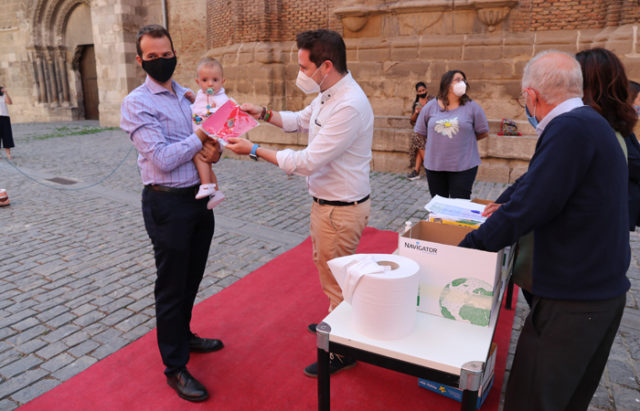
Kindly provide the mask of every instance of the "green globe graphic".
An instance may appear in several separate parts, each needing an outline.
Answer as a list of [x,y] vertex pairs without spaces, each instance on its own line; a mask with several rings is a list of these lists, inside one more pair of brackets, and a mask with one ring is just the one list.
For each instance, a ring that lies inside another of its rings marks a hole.
[[446,318],[468,322],[475,325],[482,326],[487,326],[490,320],[493,295],[492,287],[484,281],[474,278],[459,278],[452,281],[445,286],[441,292],[439,301],[442,315]]

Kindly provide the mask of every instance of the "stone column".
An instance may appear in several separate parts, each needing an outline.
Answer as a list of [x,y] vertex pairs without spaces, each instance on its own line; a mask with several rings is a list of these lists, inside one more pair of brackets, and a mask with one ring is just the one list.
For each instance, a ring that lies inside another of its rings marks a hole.
[[104,126],[117,126],[120,122],[120,111],[122,100],[130,91],[141,83],[135,63],[135,36],[139,28],[150,23],[162,24],[160,16],[158,7],[153,7],[150,2],[143,2],[139,0],[96,0],[91,3],[91,13],[93,28],[93,37],[96,56],[96,67],[98,78],[100,124]]
[[60,69],[59,65],[57,48],[53,46],[49,48],[50,62],[52,71],[54,78],[54,93],[55,101],[59,106],[62,102],[62,81]]
[[42,66],[40,52],[36,47],[32,47],[34,48],[29,49],[29,58],[32,64],[34,82],[35,88],[36,100],[39,104],[45,102],[46,94],[44,87],[44,79],[42,70]]
[[56,73],[54,57],[52,54],[52,49],[48,48],[45,55],[45,68],[47,80],[47,86],[49,98],[48,99],[49,103],[59,103],[58,94],[57,73]]
[[40,56],[40,64],[43,77],[43,85],[45,93],[44,103],[50,103],[53,101],[52,88],[51,86],[52,82],[52,77],[49,68],[49,63],[48,58],[43,49]]
[[68,78],[67,72],[66,59],[66,47],[62,46],[58,46],[56,52],[56,56],[57,68],[59,75],[59,82],[61,85],[60,93],[61,91],[61,101],[67,104],[70,102],[70,98]]

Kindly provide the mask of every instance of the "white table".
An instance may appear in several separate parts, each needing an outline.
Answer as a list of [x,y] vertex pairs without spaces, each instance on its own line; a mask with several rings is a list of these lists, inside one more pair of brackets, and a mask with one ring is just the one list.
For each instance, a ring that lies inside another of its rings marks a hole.
[[353,330],[351,323],[352,306],[344,302],[334,309],[317,327],[318,379],[318,402],[320,410],[330,410],[329,353],[333,353],[351,356],[355,359],[447,385],[456,386],[463,390],[462,410],[475,410],[479,390],[507,284],[506,278],[501,285],[499,295],[488,326],[482,327],[418,312],[415,328],[410,335],[401,339],[389,340],[381,340],[369,338]]

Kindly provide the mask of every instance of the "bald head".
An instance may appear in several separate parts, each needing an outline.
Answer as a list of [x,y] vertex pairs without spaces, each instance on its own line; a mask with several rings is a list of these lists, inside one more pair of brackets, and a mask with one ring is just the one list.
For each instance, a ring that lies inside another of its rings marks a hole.
[[583,84],[582,73],[580,65],[572,55],[564,52],[552,50],[548,50],[538,54],[528,62],[524,70],[522,81],[522,89],[530,88],[535,89],[548,104],[556,105],[567,99],[577,97],[581,98],[583,95]]

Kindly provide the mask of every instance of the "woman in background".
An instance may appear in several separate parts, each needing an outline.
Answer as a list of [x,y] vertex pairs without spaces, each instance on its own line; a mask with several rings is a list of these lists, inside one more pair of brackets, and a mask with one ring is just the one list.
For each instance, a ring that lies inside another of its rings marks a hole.
[[[425,141],[424,137],[413,133],[409,154],[410,162],[409,166],[412,170],[407,177],[410,180],[416,180],[420,178],[420,171],[422,167],[424,159],[424,155]],[[412,106],[412,114],[410,118],[410,124],[414,126],[421,110],[430,98],[426,86],[425,82],[419,82],[415,84],[416,96]]]
[[610,51],[603,48],[595,48],[579,52],[576,57],[582,68],[584,92],[583,102],[598,111],[608,122],[615,132],[629,165],[629,212],[630,216],[629,225],[630,230],[634,231],[636,225],[640,224],[640,145],[633,132],[638,116],[629,97],[629,83],[622,63],[616,55]]
[[469,199],[480,161],[477,141],[488,136],[489,126],[483,109],[467,95],[469,87],[465,74],[459,70],[450,70],[442,76],[437,98],[430,101],[421,110],[414,128],[415,133],[426,138],[424,165],[426,169],[429,189],[432,197],[437,196]]
[[0,86],[0,145],[5,149],[8,159],[12,159],[10,149],[14,147],[14,144],[11,126],[10,119],[8,111],[7,104],[12,104],[12,100],[4,87]]

